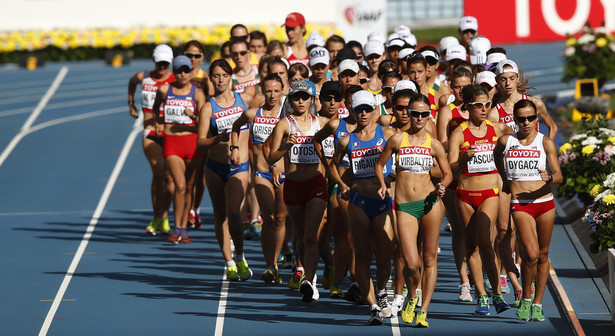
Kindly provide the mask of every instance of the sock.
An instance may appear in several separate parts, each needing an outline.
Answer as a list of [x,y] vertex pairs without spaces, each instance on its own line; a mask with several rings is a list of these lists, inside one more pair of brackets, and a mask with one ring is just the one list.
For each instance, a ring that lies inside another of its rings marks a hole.
[[245,258],[244,254],[242,253],[240,254],[235,254],[235,259],[240,260],[244,260]]
[[533,308],[535,306],[541,307],[542,309],[542,304],[532,304],[531,308],[532,307]]
[[533,301],[530,299],[523,299],[523,301],[529,302]]
[[195,215],[195,211],[194,210],[190,210],[190,215],[194,216]]
[[232,261],[227,261],[226,264],[227,268],[231,267],[236,266],[236,264],[234,260],[230,260]]
[[385,295],[387,294],[386,289],[387,288],[379,290],[378,289],[377,295],[380,296]]
[[358,287],[358,283],[356,282],[352,282],[351,285],[352,286]]
[[196,214],[199,214],[200,216],[200,207],[196,208]]
[[296,271],[304,272],[304,268],[302,267],[296,267]]
[[370,309],[373,310],[379,310],[381,309],[377,306],[379,305],[374,304],[370,306]]

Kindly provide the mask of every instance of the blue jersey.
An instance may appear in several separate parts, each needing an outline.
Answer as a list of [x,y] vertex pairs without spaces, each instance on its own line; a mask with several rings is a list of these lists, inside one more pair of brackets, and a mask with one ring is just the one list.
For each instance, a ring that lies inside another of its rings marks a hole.
[[[348,156],[350,159],[350,165],[354,180],[362,179],[374,178],[375,174],[374,170],[375,164],[384,148],[386,141],[383,134],[383,128],[379,125],[377,125],[374,136],[371,140],[365,141],[358,138],[355,132],[350,133],[347,149]],[[386,176],[391,173],[392,169],[391,164],[391,160],[388,160],[383,170],[384,175]]]
[[[229,107],[223,108],[218,105],[212,97],[209,100],[212,106],[212,114],[210,124],[210,134],[213,136],[226,132],[231,132],[233,124],[248,107],[243,101],[239,93],[234,92],[235,101],[233,105]],[[241,126],[241,130],[245,130],[249,128],[248,124]]]

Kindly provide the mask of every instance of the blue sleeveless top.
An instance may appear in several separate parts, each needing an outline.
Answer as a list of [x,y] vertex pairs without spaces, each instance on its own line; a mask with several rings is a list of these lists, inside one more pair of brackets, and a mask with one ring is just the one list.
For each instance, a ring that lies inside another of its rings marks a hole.
[[[371,140],[365,141],[358,138],[355,132],[350,133],[347,149],[348,156],[350,160],[350,165],[354,180],[371,178],[375,178],[374,168],[380,154],[383,150],[386,143],[383,133],[383,128],[378,124],[374,136]],[[383,172],[385,176],[389,175],[392,171],[391,160],[388,160],[384,168]]]
[[[234,92],[235,103],[232,106],[225,108],[219,106],[212,97],[209,100],[212,106],[212,114],[210,124],[210,134],[213,136],[226,132],[231,132],[233,124],[239,117],[242,113],[248,109],[248,107],[243,101],[239,93]],[[248,124],[241,126],[241,130],[245,130],[249,128]]]

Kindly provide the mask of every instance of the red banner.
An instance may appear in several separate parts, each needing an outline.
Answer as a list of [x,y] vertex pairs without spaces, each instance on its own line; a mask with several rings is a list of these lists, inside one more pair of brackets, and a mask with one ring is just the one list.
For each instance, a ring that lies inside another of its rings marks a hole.
[[567,34],[574,34],[579,32],[588,21],[592,27],[599,27],[603,25],[610,31],[615,31],[615,1],[609,0],[501,0],[488,5],[484,0],[464,0],[464,15],[477,17],[479,28],[478,33],[487,37],[493,43],[532,42],[555,41],[564,40]]

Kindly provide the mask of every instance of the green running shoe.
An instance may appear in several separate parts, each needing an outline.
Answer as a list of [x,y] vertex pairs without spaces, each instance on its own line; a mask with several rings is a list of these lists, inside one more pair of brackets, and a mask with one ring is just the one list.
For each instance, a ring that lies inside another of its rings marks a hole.
[[231,266],[226,268],[226,276],[227,280],[232,281],[238,281],[239,279],[239,275],[237,270],[237,266]]
[[542,306],[534,305],[531,308],[531,321],[544,321],[545,319],[543,312]]
[[408,296],[406,298],[406,302],[403,309],[401,313],[402,321],[403,321],[410,324],[412,323],[415,317],[415,310],[417,302],[417,299],[413,299]]
[[518,309],[517,308],[516,317],[520,320],[529,321],[530,317],[530,315],[531,301],[526,300],[522,300],[520,305]]
[[416,322],[415,327],[420,328],[427,328],[429,327],[429,323],[426,320],[426,313],[422,311],[418,311],[416,317]]
[[237,268],[240,282],[241,281],[245,281],[249,279],[253,274],[252,270],[249,267],[247,261],[244,259],[237,262]]
[[156,218],[154,218],[149,224],[146,228],[146,233],[150,235],[155,236],[160,226],[160,219]]

